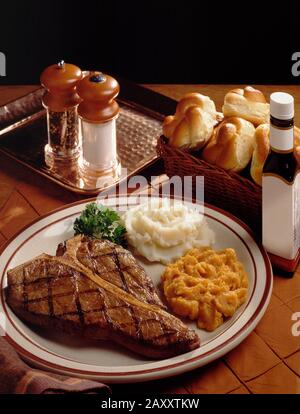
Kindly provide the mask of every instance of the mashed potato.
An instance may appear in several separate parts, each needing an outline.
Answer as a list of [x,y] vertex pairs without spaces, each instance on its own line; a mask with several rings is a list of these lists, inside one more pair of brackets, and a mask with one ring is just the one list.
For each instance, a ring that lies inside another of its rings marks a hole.
[[151,202],[133,207],[126,212],[123,217],[129,243],[135,248],[138,253],[146,258],[150,261],[156,261],[167,264],[180,257],[193,247],[208,246],[214,243],[214,233],[209,228],[203,215],[193,209],[188,207],[181,202],[177,201],[170,203],[170,199],[152,199]]
[[202,248],[200,249],[193,249],[180,259],[174,263],[169,265],[162,276],[162,283],[165,296],[173,311],[178,315],[190,318],[192,320],[197,320],[198,327],[212,331],[222,324],[225,318],[231,317],[242,303],[246,300],[248,288],[248,278],[243,266],[238,260],[234,249],[228,248],[223,250],[217,251],[210,248]]

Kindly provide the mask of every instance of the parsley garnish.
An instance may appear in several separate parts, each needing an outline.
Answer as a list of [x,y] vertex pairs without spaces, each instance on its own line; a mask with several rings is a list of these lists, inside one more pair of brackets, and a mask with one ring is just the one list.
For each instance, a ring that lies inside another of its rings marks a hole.
[[126,244],[126,237],[125,239],[126,230],[121,221],[119,214],[105,206],[95,203],[91,203],[86,206],[85,210],[81,213],[80,217],[75,220],[74,227],[75,235],[82,234],[100,239],[107,239],[117,244],[124,245]]

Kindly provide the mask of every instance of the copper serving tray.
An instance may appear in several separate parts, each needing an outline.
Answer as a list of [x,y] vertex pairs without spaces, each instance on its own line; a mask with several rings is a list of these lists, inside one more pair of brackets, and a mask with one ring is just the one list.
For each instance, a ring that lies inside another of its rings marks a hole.
[[[122,180],[136,174],[143,168],[156,161],[157,157],[156,149],[157,139],[161,133],[162,114],[135,101],[127,99],[124,95],[118,100],[120,107],[120,115],[117,121],[117,140],[118,156],[123,170],[123,174],[118,178],[101,185],[88,183],[84,179],[77,168],[70,168],[49,169],[45,163],[44,156],[44,147],[47,141],[46,113],[42,106],[41,100],[44,90],[40,88],[35,91],[5,105],[0,108],[0,151],[36,172],[46,177],[67,189],[74,192],[89,195],[94,195],[118,183]],[[135,93],[130,95],[142,97],[144,88],[134,85]],[[154,95],[150,93],[150,101],[153,100]],[[149,90],[145,96],[149,100]],[[124,90],[130,91],[127,84]],[[155,94],[156,103],[159,95]],[[126,174],[124,175],[124,169],[126,169]]]

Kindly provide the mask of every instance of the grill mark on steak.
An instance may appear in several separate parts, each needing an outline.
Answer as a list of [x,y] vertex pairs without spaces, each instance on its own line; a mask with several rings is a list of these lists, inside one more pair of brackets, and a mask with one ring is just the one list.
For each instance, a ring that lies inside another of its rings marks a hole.
[[[47,298],[49,311],[49,315],[52,317],[54,316],[54,313],[53,298],[51,284],[51,280],[48,279],[47,282],[48,293]],[[27,303],[28,305],[28,302]]]
[[[90,309],[88,310],[82,310],[83,314],[95,313],[100,312],[105,312],[105,306],[101,308]],[[54,316],[64,316],[77,315],[77,311],[72,311],[74,312],[65,312],[60,314],[58,313]],[[124,306],[122,305],[113,307],[109,308],[111,309],[116,309],[121,308]]]
[[[114,261],[116,265],[125,290],[126,291],[129,293],[130,293],[126,280],[121,268],[117,252],[116,253],[116,249],[114,249],[112,254],[114,258]],[[132,307],[129,305],[130,312],[132,316],[135,326],[138,339],[143,339],[142,333],[140,329],[139,322]]]
[[[112,328],[113,324],[109,316],[106,311],[106,307],[104,304],[103,314],[106,322],[107,322]],[[88,253],[92,264],[93,270],[96,271],[96,268],[94,260],[91,256],[90,254],[90,250],[88,248]],[[105,305],[105,297],[101,291],[100,287],[99,289],[98,287],[98,293]]]
[[105,297],[101,291],[101,289],[98,289],[98,293],[101,298],[102,299],[104,304],[103,309],[103,315],[106,323],[111,327],[113,326],[113,324],[107,313],[107,308],[105,304]]
[[27,309],[28,309],[28,295],[26,289],[26,283],[25,285],[26,279],[26,269],[24,266],[23,270],[22,275],[23,273],[23,279],[21,283],[23,283],[23,288],[22,292],[23,298],[24,308]]
[[[61,298],[65,297],[72,296],[74,292],[72,291],[70,292],[62,293],[52,294],[52,298],[54,299]],[[46,296],[44,296],[32,299],[28,299],[27,303],[29,304],[34,303],[42,302],[43,301],[48,300],[48,295]],[[99,292],[98,289],[90,289],[84,292],[85,293],[97,293]],[[50,280],[56,278],[49,278]],[[15,284],[11,286],[16,286]],[[45,279],[47,280],[46,277]]]
[[[111,257],[117,269],[123,288],[126,292],[130,293],[127,283],[121,268],[117,252],[114,247],[109,253],[101,254],[97,254],[97,257]],[[92,253],[93,247],[93,239],[88,239],[87,245],[87,249],[89,260],[92,266],[92,270],[97,274],[98,272],[97,267],[97,263]],[[139,339],[143,339],[142,336],[139,325],[139,322],[132,307],[129,305],[127,305],[135,325],[136,334]],[[104,316],[109,323],[109,316],[104,309]],[[125,267],[128,268],[129,266]]]
[[[119,287],[124,287],[125,272],[130,284],[126,284],[129,293],[141,301],[158,306],[164,309],[167,309],[161,301],[151,280],[146,274],[144,270],[128,250],[107,240],[96,239],[86,236],[74,236],[76,237],[59,245],[56,253],[60,255],[69,256],[91,270],[102,278]],[[80,238],[81,242],[74,250],[74,245],[69,241]],[[115,270],[111,266],[111,262],[104,259],[110,257],[115,266]],[[118,258],[118,263],[113,259],[113,255]]]
[[84,316],[81,305],[80,301],[79,292],[76,273],[74,274],[72,278],[72,281],[74,288],[75,301],[79,318],[81,324],[84,325]]
[[[133,257],[130,252],[124,249],[120,246],[112,243],[106,240],[105,241],[83,236],[76,236],[81,238],[82,242],[85,243],[85,250],[88,260],[89,268],[96,274],[98,274],[102,277],[110,272],[104,272],[99,274],[97,260],[98,258],[109,257],[111,258],[116,268],[116,272],[118,273],[122,286],[121,286],[124,291],[130,294],[132,292],[129,288],[119,260],[119,254],[120,252],[122,257],[129,257],[129,261]],[[145,274],[143,268],[140,267],[134,259],[134,263],[142,270],[146,287],[152,294],[152,296],[148,297],[148,303],[158,305],[163,308],[165,308],[158,297],[150,278]],[[126,307],[130,313],[135,327],[135,332],[138,340],[143,341],[143,335],[142,330],[140,327],[139,319],[136,315],[133,307],[128,302]],[[78,257],[78,246],[74,248],[70,247],[68,241],[64,245],[64,250],[66,257],[71,257],[74,261],[79,260],[79,263],[86,266],[86,260],[83,264]],[[101,255],[97,249],[97,243],[101,243],[105,244],[105,247],[111,250],[107,253]],[[131,268],[133,264],[124,266],[124,271]],[[95,248],[96,243],[96,258],[93,251]],[[105,312],[106,319],[108,316],[107,312]],[[161,326],[163,330],[165,326]],[[156,319],[153,320],[157,323]]]
[[[25,321],[38,325],[60,330],[73,334],[87,337],[91,339],[109,339],[138,353],[154,358],[166,358],[192,350],[199,346],[199,339],[196,334],[175,317],[169,314],[157,304],[153,305],[142,299],[146,296],[142,290],[141,301],[125,289],[124,284],[121,288],[107,280],[95,275],[91,268],[97,265],[97,270],[101,272],[101,263],[88,261],[90,267],[86,267],[77,260],[66,255],[61,257],[54,257],[47,255],[42,255],[14,269],[8,271],[7,302],[18,316]],[[104,243],[95,245],[95,252],[99,254],[102,248],[105,253],[112,245]],[[122,265],[134,265],[134,258],[130,257],[118,265],[122,271]],[[75,236],[73,246],[76,251],[81,243],[81,237]],[[139,331],[142,335],[138,335],[132,311],[138,321]],[[116,268],[110,259],[105,269]],[[53,316],[48,305],[49,295],[53,305]],[[133,271],[133,278],[137,280],[139,276],[135,267]],[[146,292],[148,300],[151,297],[154,287]],[[131,283],[131,279],[125,273],[123,277]],[[87,254],[84,244],[81,254]],[[143,272],[139,284],[143,283],[144,278]],[[80,321],[80,312],[84,317]],[[112,282],[118,283],[115,277]],[[134,289],[134,282],[130,287]]]
[[[56,276],[43,276],[38,279],[33,281],[26,281],[28,280],[17,282],[11,283],[11,286],[23,286],[25,283],[25,286],[29,286],[32,285],[39,283],[41,281],[46,280],[44,281],[56,279]],[[69,275],[61,275],[60,278],[64,278],[69,279]],[[126,271],[131,266],[126,266],[123,271]],[[107,254],[106,256],[108,256]]]

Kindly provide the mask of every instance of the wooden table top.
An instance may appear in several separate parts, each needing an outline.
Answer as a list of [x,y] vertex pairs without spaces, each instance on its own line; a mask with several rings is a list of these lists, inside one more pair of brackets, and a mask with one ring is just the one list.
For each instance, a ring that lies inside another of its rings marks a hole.
[[[300,393],[300,336],[296,337],[292,335],[291,328],[293,324],[292,317],[293,313],[300,312],[300,271],[297,271],[292,279],[285,279],[275,275],[273,292],[271,302],[263,318],[256,328],[242,344],[221,359],[195,371],[173,378],[147,383],[132,385],[116,385],[112,387],[113,391],[134,392],[199,393]],[[54,209],[82,198],[80,195],[73,194],[0,154],[0,246],[20,229],[34,219]],[[177,99],[187,92],[196,91],[206,94],[214,100],[219,110],[226,92],[237,85],[146,85],[151,89]],[[0,106],[35,89],[37,86],[0,86]],[[296,125],[300,125],[300,86],[264,86],[258,86],[268,97],[271,92],[278,90],[287,91],[294,95],[296,106]],[[162,164],[158,163],[146,174],[157,175],[163,174]]]

